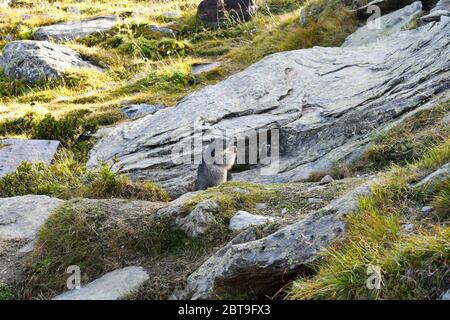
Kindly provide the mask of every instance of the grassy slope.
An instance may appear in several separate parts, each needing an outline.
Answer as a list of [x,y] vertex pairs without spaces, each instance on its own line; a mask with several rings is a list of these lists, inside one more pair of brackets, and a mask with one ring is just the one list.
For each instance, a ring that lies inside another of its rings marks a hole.
[[[153,1],[150,11],[145,1],[123,1],[116,3],[93,1],[54,1],[51,5],[46,1],[31,7],[25,6],[7,10],[0,22],[0,36],[11,35],[17,39],[28,39],[37,26],[75,19],[75,15],[68,11],[69,7],[81,8],[83,18],[107,13],[120,14],[126,19],[112,34],[92,37],[85,41],[74,41],[66,44],[108,70],[103,74],[73,70],[61,82],[40,84],[30,87],[18,81],[11,82],[0,75],[0,136],[19,136],[37,138],[54,138],[64,141],[63,155],[48,169],[24,165],[18,172],[1,181],[3,196],[32,193],[71,198],[78,189],[77,195],[97,198],[119,197],[155,200],[165,200],[164,192],[151,186],[149,193],[144,185],[130,187],[125,178],[113,175],[106,169],[97,173],[88,173],[83,165],[90,144],[82,139],[83,135],[101,126],[114,124],[123,120],[119,108],[121,101],[159,103],[173,105],[183,96],[206,85],[216,82],[273,52],[321,45],[330,46],[337,45],[356,28],[356,22],[341,6],[329,8],[303,28],[297,25],[299,1],[279,0],[267,1],[251,22],[231,24],[218,30],[209,30],[195,25],[195,1]],[[349,239],[342,243],[337,243],[324,253],[321,262],[313,267],[318,271],[315,277],[297,280],[287,294],[289,298],[436,298],[444,288],[443,284],[448,280],[449,234],[448,223],[449,181],[430,194],[409,192],[407,183],[419,178],[447,161],[449,157],[448,129],[434,125],[448,110],[448,103],[430,112],[420,113],[418,117],[379,137],[360,162],[350,167],[337,164],[332,173],[340,177],[355,175],[361,172],[386,170],[384,183],[376,189],[374,197],[362,199],[359,212],[349,219]],[[48,284],[50,292],[61,286],[61,275],[53,273],[65,265],[67,256],[51,245],[63,238],[76,257],[82,256],[85,248],[78,243],[89,245],[89,241],[75,242],[65,238],[74,228],[89,238],[91,234],[85,230],[99,222],[91,211],[71,211],[67,209],[54,216],[41,234],[42,243],[46,243],[37,254],[37,260],[31,267],[28,292],[37,292]],[[179,6],[183,14],[173,22],[180,34],[177,40],[189,44],[187,51],[152,60],[142,49],[148,43],[142,39],[160,41],[160,37],[145,31],[147,25],[168,23],[161,13],[174,10]],[[192,202],[192,206],[205,197],[217,200],[223,208],[224,222],[235,209],[251,209],[262,195],[277,205],[287,206],[294,211],[302,209],[288,204],[304,204],[297,196],[280,199],[277,192],[262,193],[259,186],[251,186],[253,200],[239,193],[224,192],[223,188],[211,190]],[[376,293],[365,289],[366,269],[369,264],[379,265],[383,271],[384,289]],[[190,68],[194,62],[221,61],[222,67],[203,76],[193,76]],[[94,261],[86,260],[92,271],[115,256],[117,245],[104,247],[111,249]],[[150,283],[136,296],[140,298],[157,297],[164,284]],[[417,213],[421,206],[432,203],[435,209],[431,218],[414,220],[411,211]],[[405,233],[401,225],[414,224],[414,233]],[[0,297],[11,297],[10,291],[0,286]],[[145,240],[155,246],[152,232]],[[114,238],[118,229],[106,229]],[[119,46],[114,45],[117,34],[121,37]],[[155,244],[171,242],[172,236]],[[101,274],[96,271],[88,275],[93,278]],[[161,281],[166,281],[174,274],[167,274]],[[31,19],[24,19],[23,14],[31,14]],[[54,130],[46,132],[49,122]],[[83,121],[73,121],[72,114]],[[163,266],[170,268],[173,259]],[[60,128],[70,128],[70,134]],[[323,5],[324,0],[312,1]],[[0,40],[0,48],[7,43]],[[24,117],[31,110],[35,114]],[[317,173],[313,180],[324,174]],[[80,224],[66,223],[75,220]],[[135,11],[138,15],[126,14]]]

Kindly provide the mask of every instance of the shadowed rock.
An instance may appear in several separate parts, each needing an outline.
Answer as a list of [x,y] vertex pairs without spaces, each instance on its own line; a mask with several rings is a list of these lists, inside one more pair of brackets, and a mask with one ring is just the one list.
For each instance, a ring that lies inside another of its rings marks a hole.
[[235,19],[245,21],[250,19],[253,11],[255,10],[255,5],[253,0],[203,0],[199,5],[197,14],[198,20],[207,25],[212,27],[216,27],[228,19]]

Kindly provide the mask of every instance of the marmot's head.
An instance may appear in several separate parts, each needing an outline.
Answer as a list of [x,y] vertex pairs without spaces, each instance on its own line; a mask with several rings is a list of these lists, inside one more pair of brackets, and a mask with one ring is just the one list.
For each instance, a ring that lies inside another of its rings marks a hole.
[[221,143],[212,143],[207,149],[204,154],[203,161],[209,164],[222,167],[227,170],[230,170],[236,162],[237,154],[237,150],[236,146],[232,145],[225,145],[225,146]]

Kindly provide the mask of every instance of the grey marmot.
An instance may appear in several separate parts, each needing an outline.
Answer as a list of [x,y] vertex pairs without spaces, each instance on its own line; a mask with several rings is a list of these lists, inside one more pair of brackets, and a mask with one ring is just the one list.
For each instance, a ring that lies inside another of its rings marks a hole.
[[[196,190],[206,190],[207,188],[217,186],[227,181],[228,172],[234,165],[236,160],[237,152],[237,148],[234,146],[229,146],[224,149],[219,151],[222,153],[217,157],[222,157],[223,160],[221,164],[215,162],[215,159],[212,163],[208,163],[203,156],[202,161],[198,168]],[[216,149],[211,150],[210,146],[207,151],[212,157],[216,158]]]

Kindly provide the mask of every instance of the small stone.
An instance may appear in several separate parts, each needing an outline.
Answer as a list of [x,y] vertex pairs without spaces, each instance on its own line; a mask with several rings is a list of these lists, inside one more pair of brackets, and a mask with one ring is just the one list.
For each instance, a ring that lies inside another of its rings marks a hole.
[[428,214],[433,211],[433,207],[431,206],[425,206],[421,208],[421,213],[426,214],[424,215]]
[[250,192],[249,190],[237,187],[235,187],[234,189],[233,187],[233,192],[235,192],[243,194],[249,194]]
[[267,204],[263,203],[256,203],[255,207],[257,211],[258,210],[259,212],[259,210],[263,210],[267,209]]
[[317,198],[308,198],[307,202],[308,201],[310,203],[319,203],[323,202],[323,199]]
[[331,175],[327,175],[325,176],[320,180],[320,184],[328,184],[334,181],[333,177]]
[[152,26],[149,26],[149,30],[155,33],[161,34],[163,36],[169,37],[176,38],[177,33],[178,32],[174,30],[166,27],[162,27],[154,25],[150,25]]
[[179,11],[167,11],[169,12],[165,12],[162,14],[162,18],[163,17],[167,19],[176,19],[181,17],[181,12]]
[[166,106],[158,104],[152,105],[154,104],[130,104],[132,105],[128,105],[121,108],[122,113],[128,118],[130,119],[134,119],[150,114],[154,114],[159,111],[166,108]]
[[274,220],[274,218],[260,215],[254,215],[249,213],[245,211],[239,211],[231,218],[229,226],[230,229],[235,231],[238,230],[242,230],[251,226],[254,226],[263,225],[267,223],[275,221]]
[[287,214],[287,209],[285,208],[284,207],[281,211],[281,215],[283,215]]
[[415,228],[414,224],[407,223],[409,224],[404,224],[402,227],[405,232],[409,233],[413,232]]
[[212,63],[196,64],[192,65],[192,73],[193,75],[197,75],[211,71],[219,67],[221,65],[217,62]]

